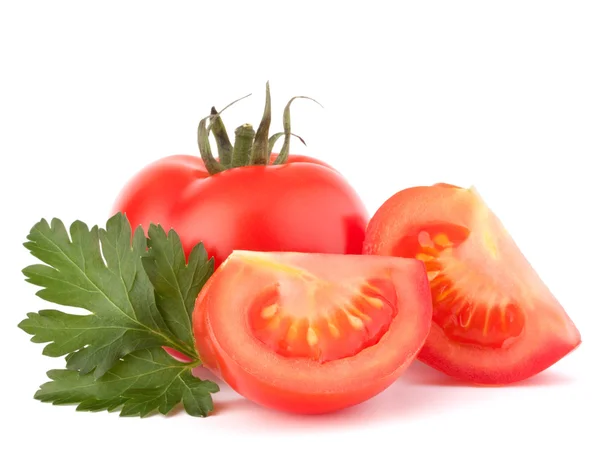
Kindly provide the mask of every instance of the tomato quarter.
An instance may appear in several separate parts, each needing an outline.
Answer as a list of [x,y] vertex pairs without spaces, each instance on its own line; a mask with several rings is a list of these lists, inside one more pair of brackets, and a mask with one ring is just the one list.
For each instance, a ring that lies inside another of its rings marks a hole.
[[422,261],[427,269],[433,304],[432,329],[419,357],[424,362],[452,376],[482,384],[504,384],[526,379],[549,367],[579,345],[581,341],[580,334],[562,307],[528,262],[499,220],[474,189],[465,189],[445,184],[411,188],[396,194],[383,204],[369,223],[363,253],[412,258]]
[[393,382],[411,362],[422,346],[431,324],[431,299],[424,265],[414,260],[375,256],[347,256],[331,254],[265,253],[235,251],[210,279],[198,298],[193,316],[194,333],[199,353],[205,365],[222,378],[243,396],[267,407],[297,413],[324,413],[357,404],[381,392]]

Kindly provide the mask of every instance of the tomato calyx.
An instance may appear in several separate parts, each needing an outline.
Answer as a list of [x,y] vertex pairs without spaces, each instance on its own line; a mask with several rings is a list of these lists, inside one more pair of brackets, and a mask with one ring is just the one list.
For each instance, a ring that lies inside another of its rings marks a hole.
[[[271,122],[271,99],[269,83],[267,81],[265,105],[261,121],[256,132],[251,124],[247,123],[235,128],[235,139],[232,145],[220,114],[227,108],[250,95],[245,96],[231,103],[219,112],[213,106],[210,115],[201,120],[198,127],[198,144],[201,157],[208,172],[212,175],[233,168],[274,164],[278,165],[286,163],[289,155],[291,137],[295,136],[305,145],[305,140],[291,132],[291,114],[290,109],[292,102],[296,99],[308,99],[320,105],[315,99],[305,96],[295,96],[288,101],[283,114],[283,125],[284,131],[269,136],[269,130]],[[275,145],[281,137],[284,137],[283,145],[276,159],[271,163],[270,156]],[[210,144],[209,137],[211,131],[217,144],[218,159],[213,156]]]

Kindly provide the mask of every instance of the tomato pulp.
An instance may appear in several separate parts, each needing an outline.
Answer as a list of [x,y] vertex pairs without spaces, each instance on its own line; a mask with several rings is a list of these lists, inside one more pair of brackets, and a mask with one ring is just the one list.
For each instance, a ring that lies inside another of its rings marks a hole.
[[164,158],[146,167],[131,180],[122,191],[113,207],[113,212],[124,212],[133,227],[140,225],[147,229],[150,223],[161,224],[166,230],[173,228],[179,234],[186,254],[199,242],[203,242],[209,256],[214,256],[216,266],[220,265],[233,250],[312,252],[323,253],[360,254],[368,220],[366,208],[354,190],[339,173],[324,163],[310,157],[290,155],[286,164],[238,167],[211,175],[207,171],[201,158],[191,156],[179,155]]
[[528,378],[549,367],[577,347],[581,341],[579,332],[562,307],[526,259],[500,221],[475,191],[445,184],[407,189],[394,195],[383,204],[369,223],[363,253],[414,258],[423,262],[427,269],[433,301],[433,318],[431,331],[419,357],[424,362],[454,377],[482,384],[507,384]]
[[384,390],[398,377],[417,355],[429,331],[431,320],[431,298],[425,269],[419,261],[391,257],[329,254],[265,253],[235,251],[208,281],[197,300],[193,316],[193,325],[197,348],[204,364],[243,396],[264,406],[295,413],[325,413],[360,403]]

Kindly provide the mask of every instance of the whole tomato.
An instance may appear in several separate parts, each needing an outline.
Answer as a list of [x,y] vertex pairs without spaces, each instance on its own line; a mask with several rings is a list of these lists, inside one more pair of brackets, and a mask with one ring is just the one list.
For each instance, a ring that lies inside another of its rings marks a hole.
[[360,254],[368,219],[365,207],[355,192],[339,173],[318,161],[307,157],[291,156],[286,164],[278,165],[240,167],[210,175],[199,157],[177,155],[161,159],[145,168],[130,181],[119,196],[114,207],[115,212],[124,212],[133,226],[142,225],[146,230],[150,223],[159,223],[166,229],[174,228],[179,235],[186,254],[199,242],[203,242],[209,256],[214,256],[216,268],[235,250],[278,251]]
[[[187,155],[169,156],[150,164],[131,179],[117,199],[113,211],[125,213],[133,227],[142,225],[146,230],[150,223],[161,224],[166,230],[173,228],[179,234],[186,254],[201,241],[217,267],[235,250],[361,254],[368,218],[366,208],[354,190],[338,172],[323,162],[306,156],[288,155],[290,136],[290,101],[284,110],[284,131],[269,138],[268,133],[271,117],[269,84],[263,117],[256,133],[248,123],[236,129],[235,143],[231,145],[219,113],[213,108],[211,115],[200,122],[198,136],[201,158]],[[219,158],[212,157],[208,136],[211,131],[217,143]],[[275,140],[285,136],[281,152],[276,155],[272,151]]]

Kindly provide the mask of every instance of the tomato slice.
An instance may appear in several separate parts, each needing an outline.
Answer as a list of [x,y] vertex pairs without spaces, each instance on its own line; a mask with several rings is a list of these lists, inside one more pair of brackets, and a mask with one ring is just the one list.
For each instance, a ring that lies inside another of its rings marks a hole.
[[433,303],[432,330],[419,356],[422,361],[454,377],[482,384],[507,384],[525,379],[543,371],[577,347],[581,341],[579,332],[562,307],[528,262],[500,221],[473,188],[467,189],[444,184],[410,188],[396,194],[383,204],[369,224],[363,253],[414,258],[422,261],[428,272]]
[[416,356],[423,344],[430,328],[432,309],[426,271],[420,261],[390,257],[328,254],[275,253],[235,251],[216,271],[200,293],[193,315],[194,331],[198,351],[205,365],[222,378],[240,394],[255,402],[271,408],[298,413],[320,413],[333,411],[357,404],[377,394],[393,383]]

